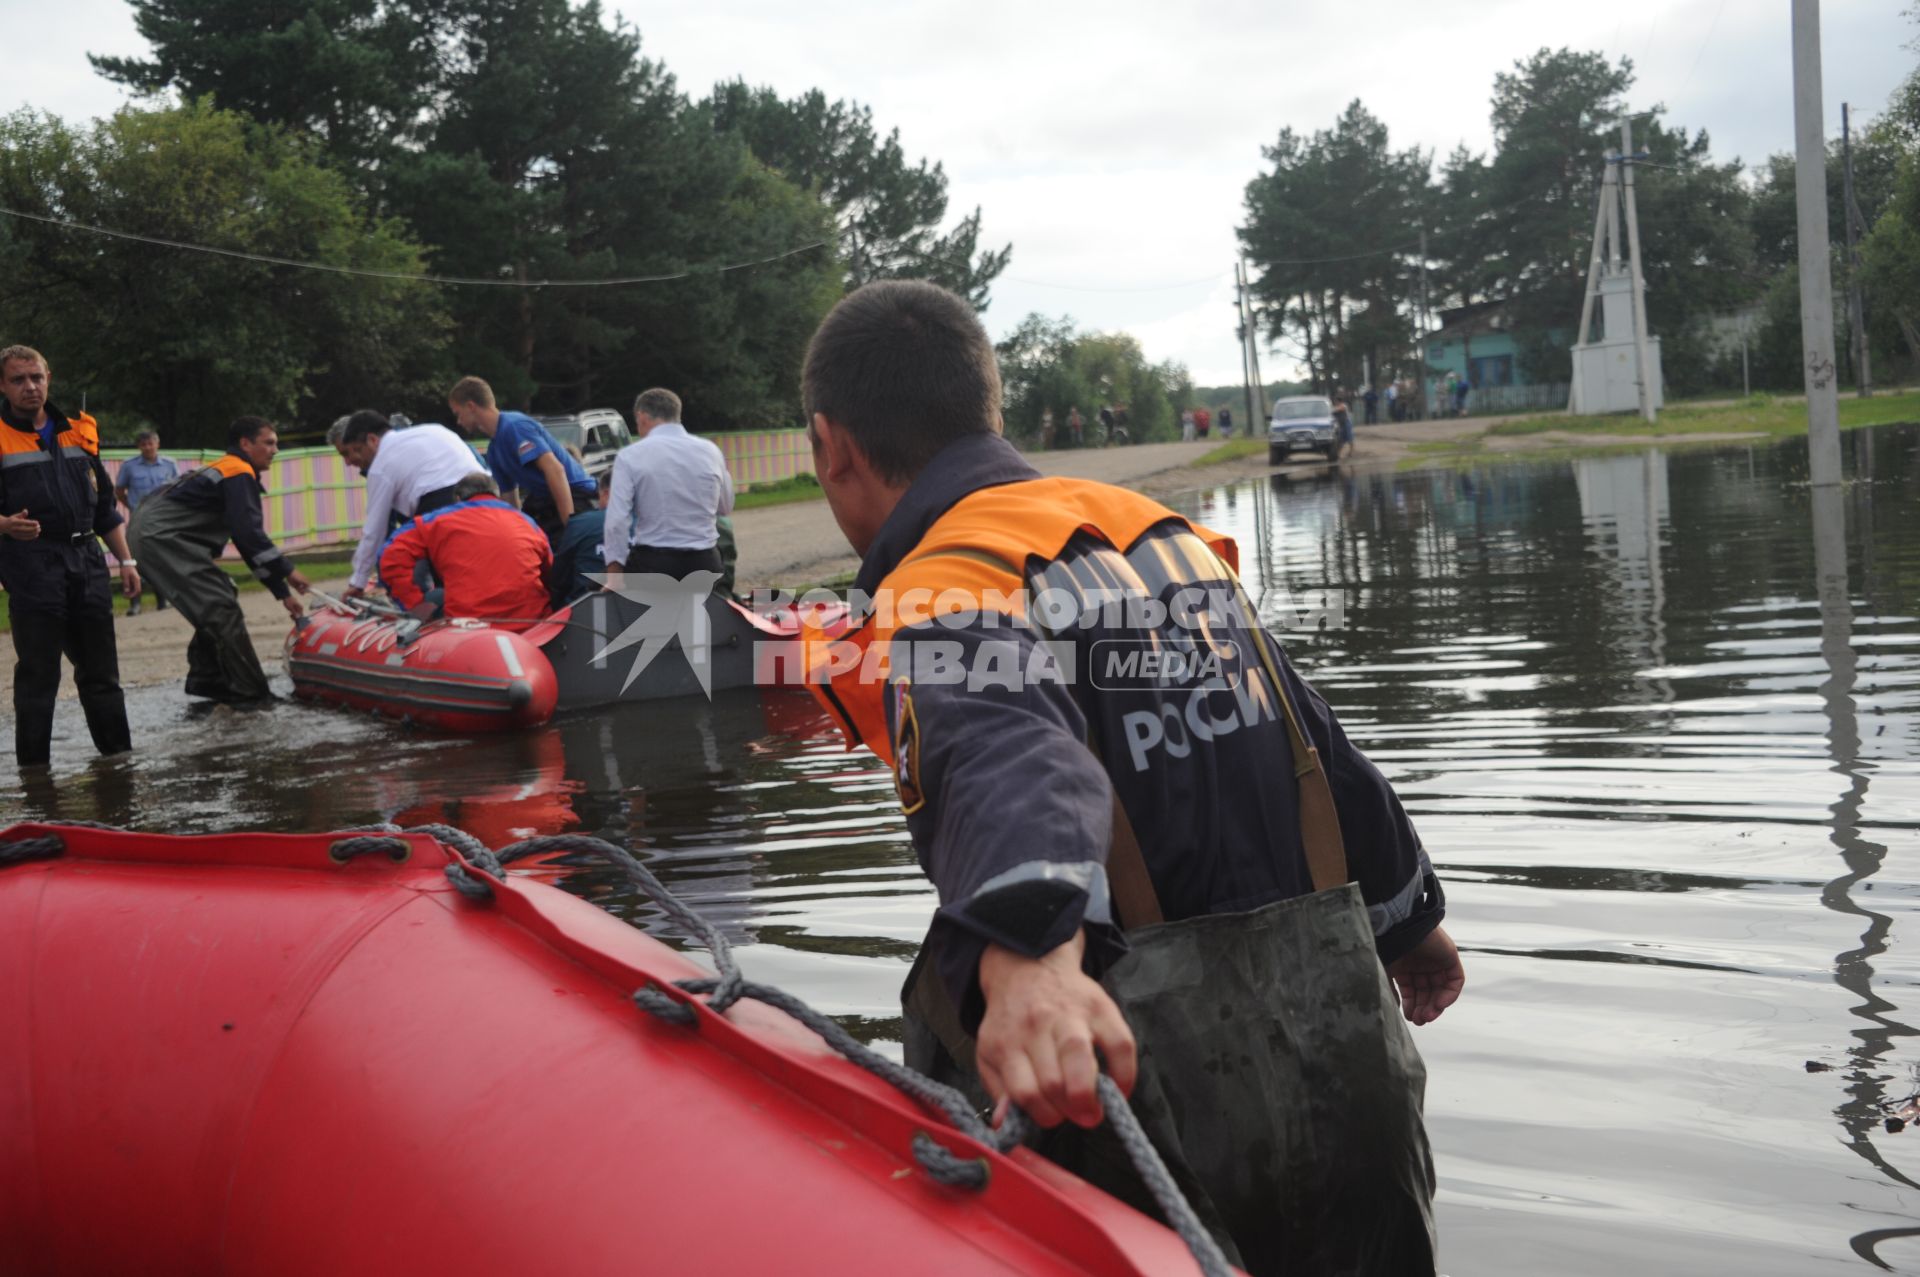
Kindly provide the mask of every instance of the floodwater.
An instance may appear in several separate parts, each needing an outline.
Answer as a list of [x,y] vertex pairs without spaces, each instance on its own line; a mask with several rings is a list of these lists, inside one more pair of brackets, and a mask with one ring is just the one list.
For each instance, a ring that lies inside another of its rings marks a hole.
[[[1246,576],[1274,623],[1339,626],[1290,636],[1290,650],[1398,787],[1444,878],[1470,981],[1462,1002],[1417,1036],[1427,1057],[1445,1272],[1467,1274],[1805,1274],[1920,1265],[1920,1128],[1888,1134],[1881,1105],[1920,1090],[1915,902],[1920,886],[1920,427],[1849,433],[1847,487],[1817,494],[1806,485],[1804,446],[1730,447],[1355,478],[1318,472],[1190,494],[1182,508],[1241,539]],[[380,819],[458,822],[493,843],[570,828],[625,838],[649,850],[667,881],[737,936],[749,975],[784,985],[883,1045],[898,1034],[896,992],[934,902],[909,849],[887,775],[844,751],[805,699],[745,695],[578,717],[514,739],[452,743],[343,713],[287,705],[264,715],[189,712],[171,689],[131,697],[141,752],[132,764],[89,762],[76,707],[62,704],[54,783],[29,790],[0,762],[0,820],[46,813],[174,830],[315,829]],[[603,871],[540,868],[643,926],[659,919]]]

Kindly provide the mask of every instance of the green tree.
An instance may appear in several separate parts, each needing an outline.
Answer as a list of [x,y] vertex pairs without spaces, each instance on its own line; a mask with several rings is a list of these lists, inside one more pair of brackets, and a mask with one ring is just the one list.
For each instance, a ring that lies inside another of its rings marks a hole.
[[401,276],[368,278],[299,269],[233,256],[214,256],[18,219],[0,223],[0,297],[18,337],[38,343],[59,370],[62,396],[88,398],[115,435],[146,419],[183,444],[216,442],[233,416],[248,412],[314,423],[436,377],[447,322],[435,289],[404,277],[421,271],[421,249],[392,222],[368,217],[343,178],[319,165],[303,140],[201,102],[164,110],[127,109],[78,131],[49,116],[24,110],[0,121],[0,202],[15,210],[138,235]]
[[175,88],[189,101],[209,95],[217,105],[260,121],[314,133],[332,158],[351,167],[371,165],[410,139],[439,81],[437,37],[441,19],[425,0],[306,0],[292,4],[237,0],[130,0],[137,29],[153,48],[151,58],[94,56],[91,61],[105,77],[147,94]]
[[1447,163],[1442,184],[1441,230],[1434,240],[1436,305],[1503,300],[1522,355],[1523,372],[1539,380],[1564,378],[1564,341],[1553,335],[1577,327],[1600,177],[1607,150],[1618,145],[1617,120],[1627,112],[1624,95],[1634,80],[1630,59],[1611,65],[1602,54],[1543,49],[1495,77],[1491,114],[1494,148],[1489,159],[1458,149]]
[[980,249],[981,214],[978,208],[944,234],[939,231],[948,208],[947,181],[941,164],[907,160],[896,129],[881,138],[868,107],[843,100],[831,101],[818,89],[786,101],[769,88],[752,88],[738,80],[718,85],[708,102],[715,129],[740,136],[757,157],[800,187],[814,192],[831,210],[839,232],[848,288],[876,279],[901,277],[925,279],[961,293],[978,309],[987,308],[990,285],[1010,261],[1011,245],[989,251]]
[[1175,362],[1149,363],[1136,339],[1123,333],[1081,333],[1071,319],[1031,314],[996,346],[1004,390],[1003,416],[1009,437],[1030,445],[1039,439],[1043,414],[1052,411],[1057,445],[1069,442],[1066,427],[1069,410],[1078,407],[1087,423],[1087,442],[1098,442],[1096,419],[1100,406],[1109,405],[1127,411],[1129,436],[1134,443],[1176,437],[1179,408],[1192,402],[1192,386],[1184,366]]
[[1412,344],[1413,252],[1426,205],[1430,202],[1430,158],[1419,150],[1393,151],[1386,126],[1355,100],[1329,129],[1305,137],[1287,128],[1263,154],[1273,167],[1248,183],[1245,195],[1247,218],[1238,233],[1255,271],[1252,291],[1271,342],[1298,337],[1297,352],[1316,387],[1351,386],[1382,376],[1384,365]]

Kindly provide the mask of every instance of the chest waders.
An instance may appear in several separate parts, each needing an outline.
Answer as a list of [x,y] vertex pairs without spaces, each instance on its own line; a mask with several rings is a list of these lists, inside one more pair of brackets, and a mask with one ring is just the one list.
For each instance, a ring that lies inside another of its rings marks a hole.
[[214,562],[230,538],[222,512],[198,508],[185,501],[172,499],[171,492],[187,475],[145,497],[133,518],[128,536],[141,571],[195,629],[188,648],[187,694],[239,701],[266,699],[271,694],[269,681],[252,644],[233,579]]
[[[1433,1166],[1422,1118],[1425,1069],[1380,960],[1359,887],[1349,881],[1336,808],[1316,750],[1307,741],[1262,634],[1256,643],[1283,708],[1295,763],[1301,828],[1315,891],[1251,911],[1164,921],[1137,838],[1116,794],[1108,872],[1112,897],[1131,949],[1101,981],[1125,1015],[1138,1043],[1140,1074],[1130,1105],[1183,1190],[1228,1256],[1255,1277],[1430,1274],[1434,1271]],[[906,1062],[987,1102],[974,1065],[974,1043],[922,950],[904,990]],[[1037,1151],[1151,1216],[1160,1214],[1108,1125],[1089,1132],[1066,1122],[1033,1141]]]

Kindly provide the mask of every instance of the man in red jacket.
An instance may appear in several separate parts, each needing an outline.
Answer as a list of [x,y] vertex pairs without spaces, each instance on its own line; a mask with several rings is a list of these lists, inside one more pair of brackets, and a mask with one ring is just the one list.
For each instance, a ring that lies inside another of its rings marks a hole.
[[[550,542],[532,519],[501,499],[490,477],[478,473],[463,478],[455,489],[456,502],[408,521],[390,537],[379,558],[379,576],[394,600],[425,620],[434,614],[489,620],[505,629],[523,629],[548,613],[547,576],[553,562]],[[427,560],[444,582],[444,598],[437,609],[414,580],[415,565]]]

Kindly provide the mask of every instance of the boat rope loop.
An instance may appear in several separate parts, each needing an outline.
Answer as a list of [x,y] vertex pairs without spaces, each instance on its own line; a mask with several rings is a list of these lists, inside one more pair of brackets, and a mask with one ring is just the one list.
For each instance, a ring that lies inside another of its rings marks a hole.
[[[37,836],[0,841],[0,868],[35,860],[56,858],[66,852],[65,840],[58,833]],[[118,830],[117,826],[91,821],[73,820],[69,821],[41,821],[36,823],[45,826]]]
[[[619,869],[676,923],[708,949],[719,977],[675,981],[675,988],[688,995],[708,995],[707,1008],[718,1013],[744,997],[776,1008],[815,1032],[843,1057],[947,1118],[953,1127],[977,1143],[1004,1154],[1023,1141],[1032,1130],[1030,1118],[1011,1107],[997,1131],[982,1120],[964,1094],[884,1056],[855,1039],[841,1024],[781,989],[745,980],[724,936],[712,923],[674,896],[629,849],[586,835],[556,835],[524,839],[492,852],[466,832],[430,824],[403,831],[428,834],[457,849],[485,873],[504,880],[504,866],[530,856],[564,853],[594,855]],[[1174,1181],[1115,1082],[1103,1072],[1096,1081],[1106,1117],[1165,1216],[1193,1254],[1205,1277],[1229,1277],[1231,1266]],[[961,1157],[923,1130],[912,1141],[915,1159],[930,1177],[943,1184],[983,1190],[991,1177],[988,1159]],[[697,1029],[698,1016],[692,1007],[650,984],[631,995],[637,1006],[671,1023]],[[446,872],[460,891],[476,898],[491,898],[488,884],[454,864]]]

